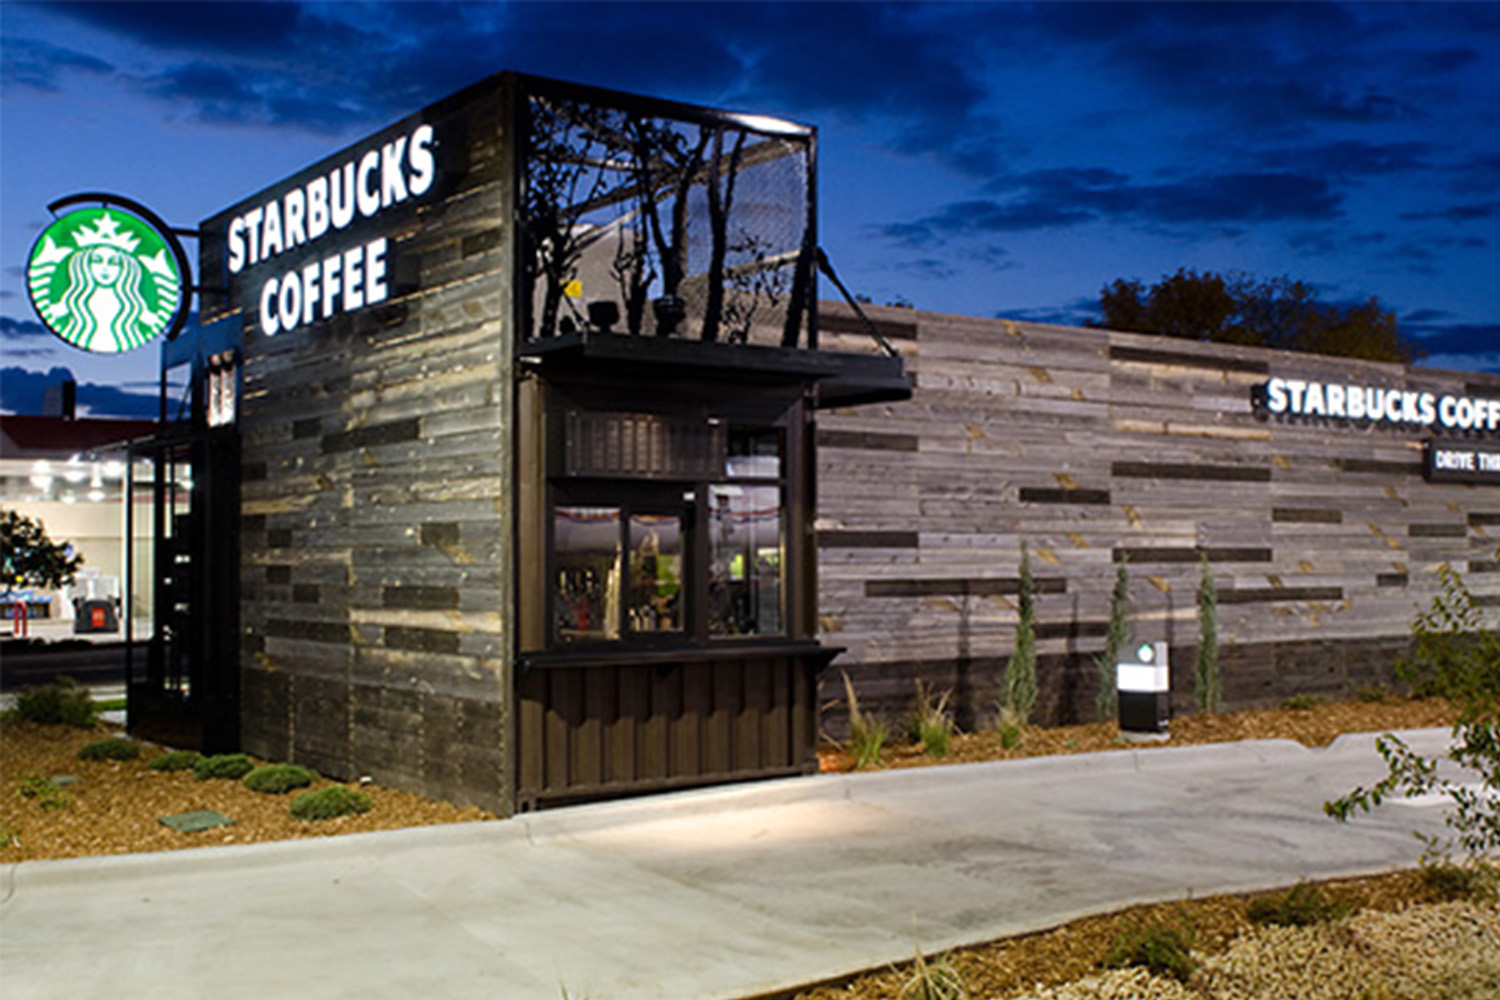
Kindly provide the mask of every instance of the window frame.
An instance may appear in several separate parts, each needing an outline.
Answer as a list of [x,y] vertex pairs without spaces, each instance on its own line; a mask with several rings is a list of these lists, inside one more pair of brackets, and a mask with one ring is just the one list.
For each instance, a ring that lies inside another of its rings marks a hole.
[[[709,647],[717,648],[740,642],[785,642],[793,637],[793,582],[789,500],[791,493],[791,435],[784,419],[773,421],[726,421],[725,448],[716,475],[677,480],[555,476],[548,479],[545,505],[544,578],[545,648],[553,652]],[[775,488],[777,500],[777,630],[744,634],[713,634],[710,630],[709,592],[711,547],[709,502],[714,487]],[[560,635],[558,617],[560,563],[555,536],[558,510],[567,507],[598,507],[618,510],[618,636],[566,640]],[[629,545],[632,516],[677,516],[681,525],[680,631],[636,631],[630,627],[630,596],[634,588]],[[741,432],[777,434],[778,462],[775,476],[733,476],[729,469],[730,438]]]

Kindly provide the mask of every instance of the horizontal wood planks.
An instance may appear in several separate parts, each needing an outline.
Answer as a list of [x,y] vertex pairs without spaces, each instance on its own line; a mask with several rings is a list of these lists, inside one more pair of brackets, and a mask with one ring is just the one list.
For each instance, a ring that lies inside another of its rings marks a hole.
[[387,238],[392,295],[384,304],[267,337],[237,286],[212,318],[243,327],[242,666],[244,748],[269,758],[302,762],[341,779],[369,776],[385,784],[508,813],[513,809],[510,730],[511,363],[510,359],[511,195],[504,87],[468,91],[425,112],[439,137],[440,194],[401,214]]
[[[1301,690],[1344,694],[1385,677],[1406,643],[1412,618],[1435,594],[1437,567],[1447,561],[1463,570],[1492,628],[1500,623],[1500,487],[1428,484],[1421,475],[1423,429],[1260,417],[1252,410],[1252,389],[1274,376],[1500,397],[1500,378],[1033,324],[873,309],[878,322],[907,324],[908,334],[892,341],[914,376],[917,391],[910,402],[822,413],[818,426],[820,623],[824,640],[849,648],[839,661],[870,705],[896,714],[911,705],[916,677],[956,691],[962,716],[992,718],[1017,622],[1014,582],[1024,541],[1040,586],[1036,604],[1044,690],[1039,719],[1090,719],[1116,558],[1129,558],[1133,638],[1171,643],[1175,686],[1191,676],[1200,556],[1207,556],[1217,587],[1226,690],[1232,706],[1266,705]],[[859,328],[849,322],[824,323],[824,347],[854,349]],[[824,681],[826,698],[841,697],[836,671]]]

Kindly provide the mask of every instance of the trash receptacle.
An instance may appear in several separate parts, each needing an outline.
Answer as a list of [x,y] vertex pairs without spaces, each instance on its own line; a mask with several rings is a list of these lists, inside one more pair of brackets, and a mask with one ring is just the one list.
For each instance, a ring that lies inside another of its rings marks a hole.
[[117,611],[114,601],[101,599],[88,599],[77,602],[74,626],[74,634],[86,633],[115,632],[119,628]]
[[1118,723],[1122,733],[1161,735],[1166,733],[1170,717],[1170,675],[1167,643],[1163,642],[1140,643],[1136,649],[1134,662],[1117,662]]

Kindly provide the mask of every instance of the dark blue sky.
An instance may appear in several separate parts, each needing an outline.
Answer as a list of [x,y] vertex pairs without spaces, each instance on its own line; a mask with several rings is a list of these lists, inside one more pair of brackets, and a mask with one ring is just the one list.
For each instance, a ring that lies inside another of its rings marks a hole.
[[1334,302],[1378,296],[1439,366],[1500,371],[1500,4],[1095,4],[169,3],[4,4],[0,187],[0,367],[71,368],[83,382],[133,390],[153,381],[154,353],[100,362],[38,333],[21,278],[25,258],[54,198],[77,190],[113,190],[145,202],[176,224],[188,226],[419,106],[505,68],[689,101],[779,115],[820,127],[821,239],[848,284],[878,303],[901,299],[930,310],[1076,323],[1088,318],[1102,286],[1120,276],[1151,282],[1182,267],[1303,278]]

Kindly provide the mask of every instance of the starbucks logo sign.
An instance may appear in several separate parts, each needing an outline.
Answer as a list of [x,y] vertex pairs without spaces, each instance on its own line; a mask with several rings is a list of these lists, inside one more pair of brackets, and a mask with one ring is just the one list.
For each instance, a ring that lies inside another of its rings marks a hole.
[[141,347],[164,333],[175,333],[183,303],[185,262],[180,246],[157,226],[137,214],[114,205],[76,209],[57,219],[42,232],[29,257],[27,276],[30,297],[41,320],[57,336],[78,348],[97,353],[118,353]]

